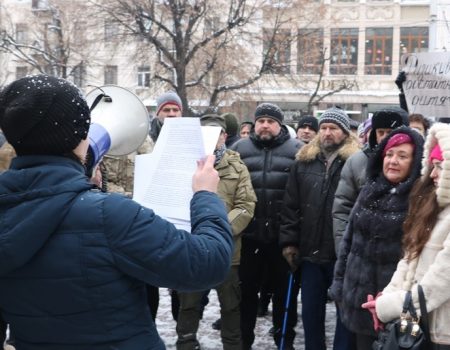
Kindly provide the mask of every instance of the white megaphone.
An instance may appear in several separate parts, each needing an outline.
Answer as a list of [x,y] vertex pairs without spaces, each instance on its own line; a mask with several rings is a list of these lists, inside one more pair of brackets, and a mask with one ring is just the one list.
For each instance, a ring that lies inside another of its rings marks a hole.
[[91,91],[86,95],[86,99],[91,111],[91,126],[88,134],[89,140],[89,150],[88,155],[87,168],[92,170],[106,153],[115,156],[126,155],[138,149],[141,144],[145,141],[149,131],[149,122],[148,113],[146,108],[138,96],[126,89],[115,85],[105,85],[107,86],[98,87]]

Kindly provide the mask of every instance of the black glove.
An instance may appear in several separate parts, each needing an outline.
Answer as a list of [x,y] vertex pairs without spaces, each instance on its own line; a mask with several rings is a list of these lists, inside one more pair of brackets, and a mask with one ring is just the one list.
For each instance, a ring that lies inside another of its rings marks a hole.
[[400,71],[397,76],[395,80],[395,83],[401,92],[403,92],[403,84],[406,80],[406,73],[404,71]]

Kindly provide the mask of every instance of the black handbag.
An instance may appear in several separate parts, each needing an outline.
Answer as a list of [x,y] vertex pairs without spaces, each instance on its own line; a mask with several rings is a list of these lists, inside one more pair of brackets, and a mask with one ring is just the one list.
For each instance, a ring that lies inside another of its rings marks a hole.
[[378,333],[378,339],[373,343],[372,348],[374,350],[426,350],[430,349],[430,340],[428,324],[428,318],[423,290],[419,284],[418,289],[419,299],[421,314],[421,319],[417,315],[416,310],[412,302],[411,291],[408,291],[405,297],[403,308],[400,318],[392,321],[386,324],[383,330]]

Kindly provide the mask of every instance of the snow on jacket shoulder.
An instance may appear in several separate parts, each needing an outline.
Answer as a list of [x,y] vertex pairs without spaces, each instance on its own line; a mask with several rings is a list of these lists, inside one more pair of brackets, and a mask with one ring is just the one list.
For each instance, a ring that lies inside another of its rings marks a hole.
[[165,348],[152,321],[146,300],[145,283],[182,290],[204,290],[221,282],[227,274],[232,255],[232,237],[224,205],[215,193],[197,192],[191,202],[192,234],[177,229],[152,211],[121,195],[103,193],[93,190],[78,163],[63,157],[30,157],[19,157],[13,160],[12,169],[0,175],[0,308],[2,316],[14,332],[18,349],[37,350],[86,349],[99,350],[116,348],[123,350],[146,349],[159,350]]

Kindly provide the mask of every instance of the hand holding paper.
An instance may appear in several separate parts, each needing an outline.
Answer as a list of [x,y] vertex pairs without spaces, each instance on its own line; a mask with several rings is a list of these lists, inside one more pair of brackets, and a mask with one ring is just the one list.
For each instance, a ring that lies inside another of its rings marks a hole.
[[[217,192],[218,175],[214,168],[214,155],[210,158],[205,158],[205,154],[212,154],[216,145],[221,131],[221,127],[211,126],[200,127],[199,118],[166,118],[164,124],[152,153],[136,156],[134,190],[134,199],[142,205],[152,209],[159,215],[172,222],[179,228],[190,231],[190,201],[194,191],[204,190]],[[200,159],[205,159],[200,165],[196,162]]]
[[216,193],[219,181],[219,177],[217,172],[214,167],[215,155],[208,155],[205,159],[197,161],[197,168],[193,176],[192,185],[193,193],[203,190],[212,192]]

